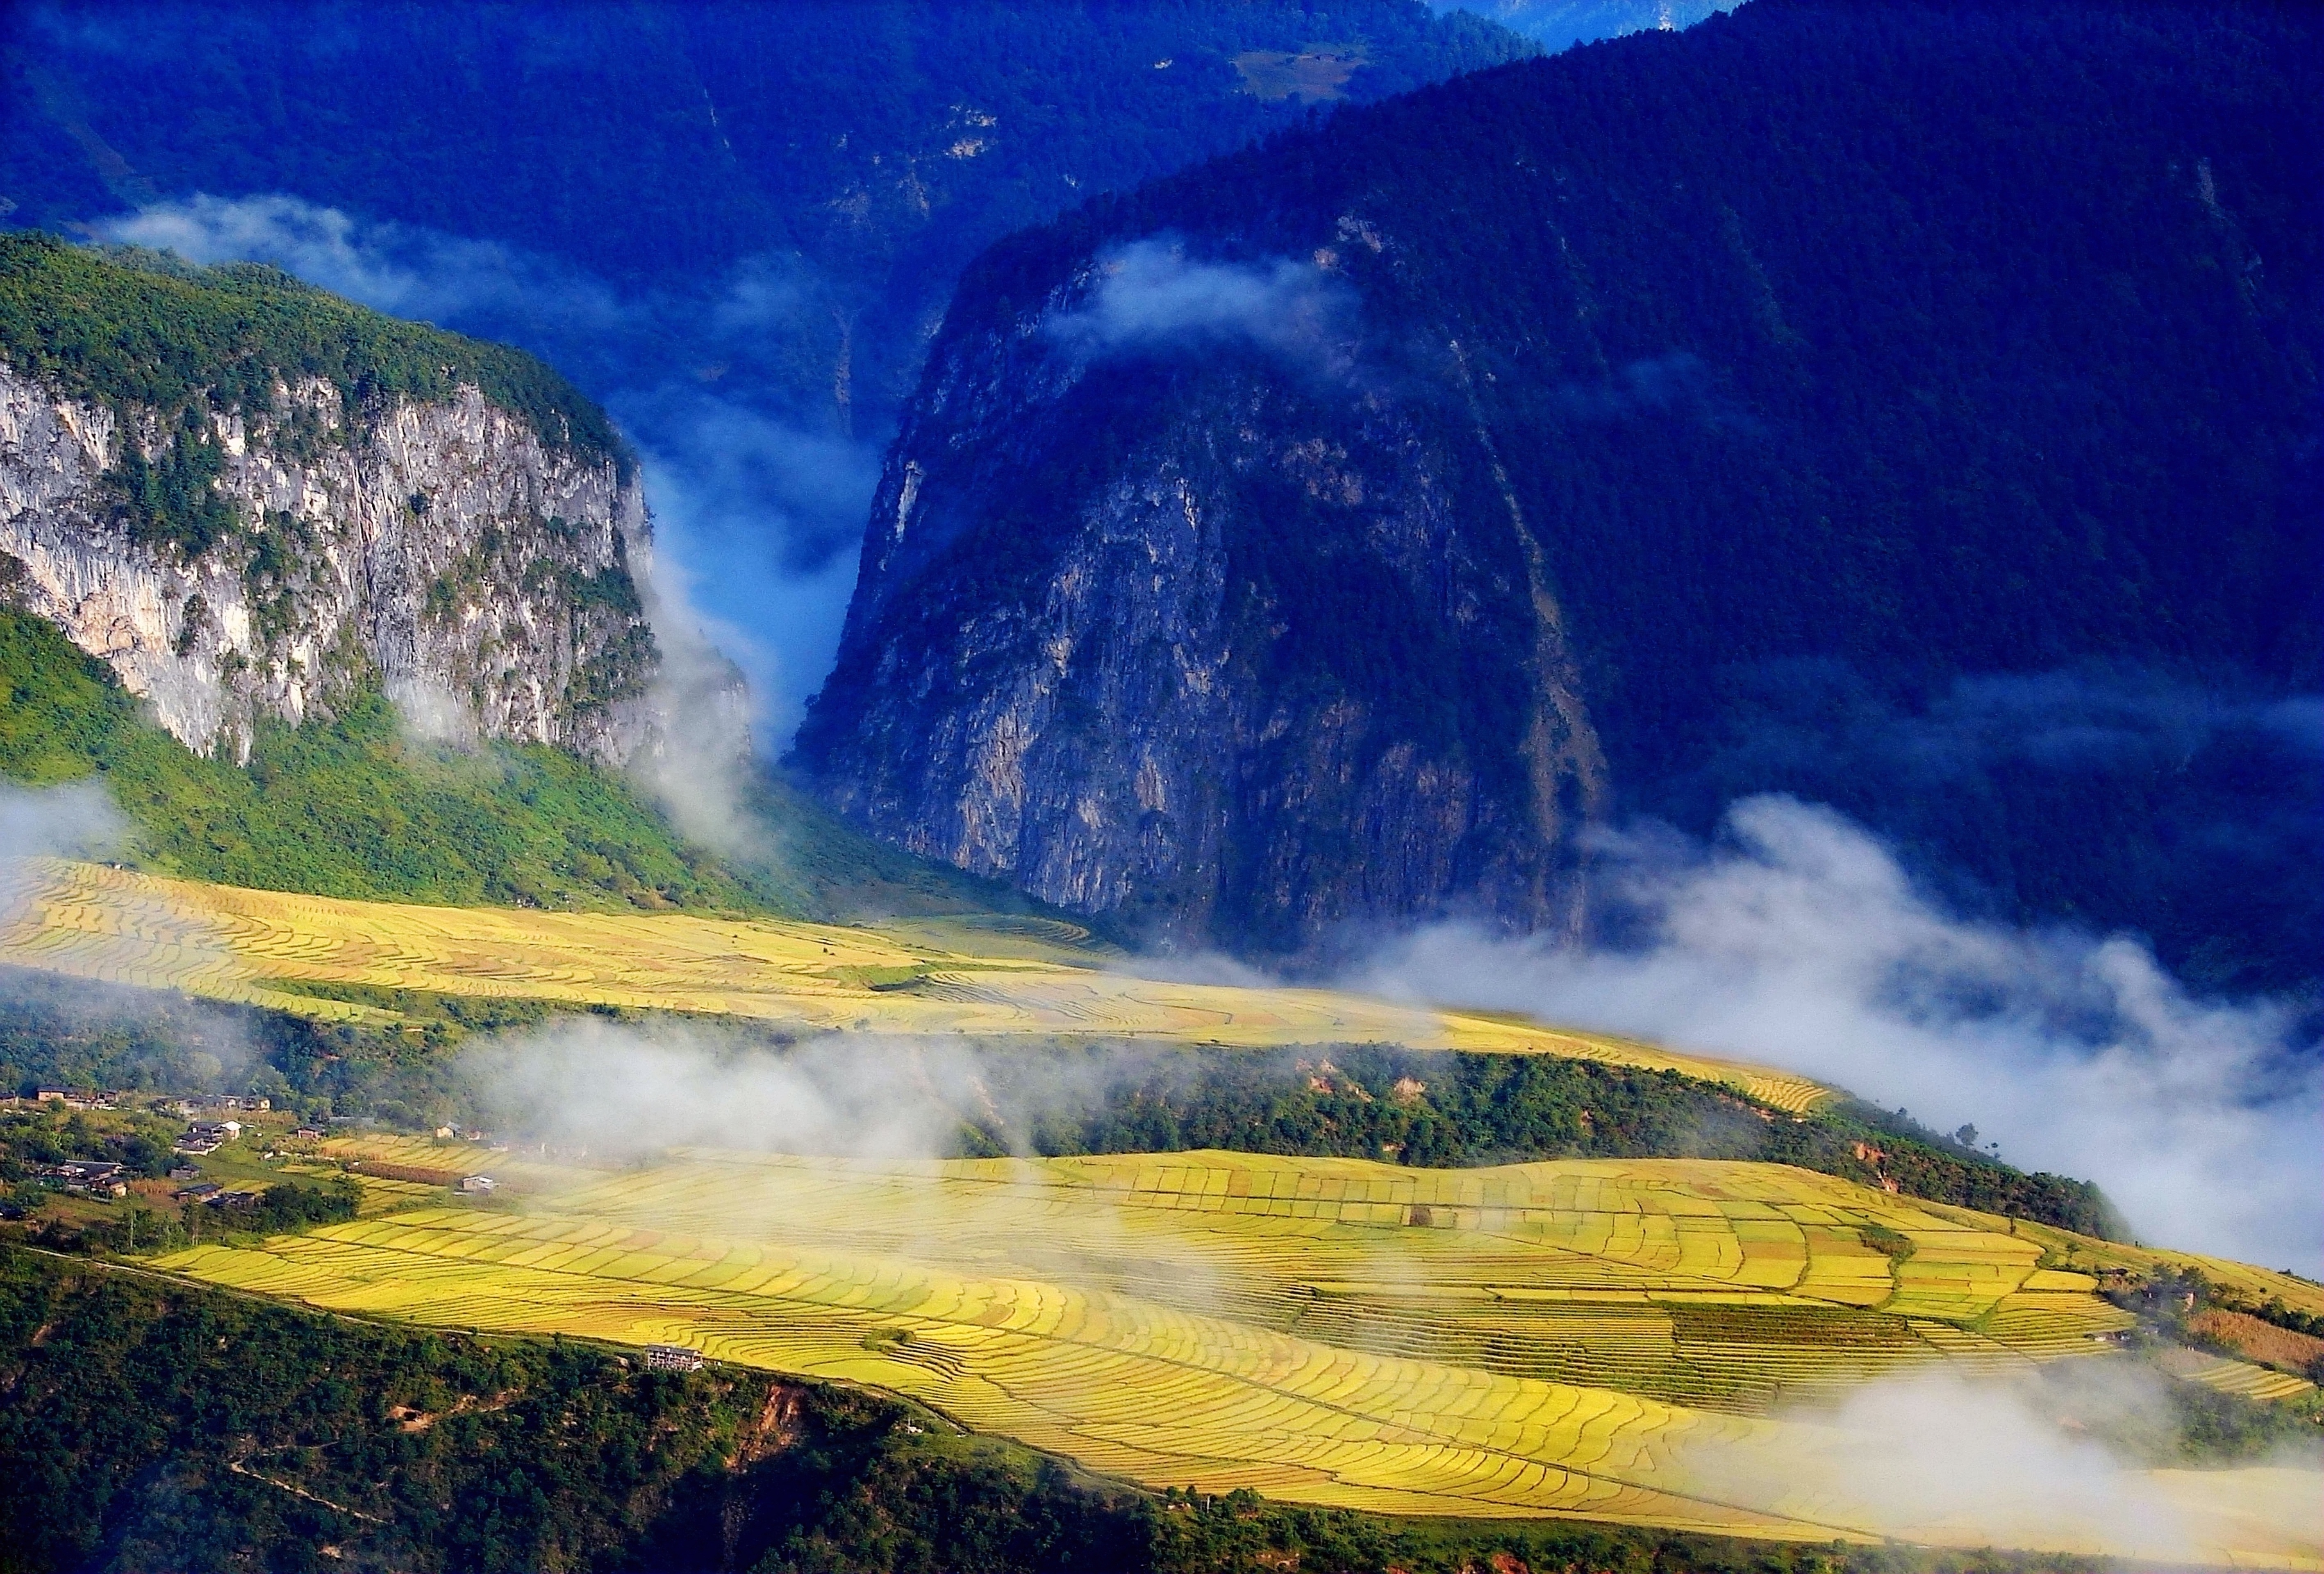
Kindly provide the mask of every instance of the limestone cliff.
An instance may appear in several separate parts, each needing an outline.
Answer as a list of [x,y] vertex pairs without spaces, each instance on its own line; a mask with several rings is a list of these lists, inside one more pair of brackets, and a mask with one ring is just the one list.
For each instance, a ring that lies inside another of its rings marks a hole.
[[656,656],[629,562],[648,542],[641,488],[616,451],[544,437],[540,420],[496,403],[468,380],[419,394],[281,371],[226,400],[204,388],[166,403],[0,359],[0,594],[55,623],[146,701],[161,723],[195,750],[242,759],[261,719],[300,723],[364,683],[383,683],[422,731],[555,744],[606,762],[624,760],[642,741],[644,688]]
[[[841,810],[915,851],[1018,882],[1037,897],[1187,944],[1230,941],[1274,953],[1308,949],[1344,925],[1388,916],[1466,912],[1525,929],[1577,924],[1577,834],[1604,805],[1606,771],[1538,546],[1473,422],[1420,420],[1397,401],[1304,385],[1261,361],[1222,352],[1200,367],[1125,369],[1013,327],[942,348],[881,486],[840,667],[801,743]],[[1060,496],[1037,481],[1092,400],[1129,401],[1143,436]],[[1038,508],[1036,530],[1007,528]]]

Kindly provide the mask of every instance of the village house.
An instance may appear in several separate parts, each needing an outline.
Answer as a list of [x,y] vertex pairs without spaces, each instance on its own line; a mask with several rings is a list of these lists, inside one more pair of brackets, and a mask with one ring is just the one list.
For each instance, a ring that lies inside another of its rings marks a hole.
[[461,1192],[470,1194],[490,1194],[496,1190],[497,1182],[493,1176],[480,1174],[465,1176],[456,1183]]
[[244,1128],[238,1121],[229,1119],[218,1122],[194,1122],[175,1144],[174,1152],[198,1157],[216,1152],[218,1147],[239,1137]]
[[120,1163],[95,1161],[69,1161],[44,1169],[42,1176],[59,1181],[67,1192],[103,1198],[118,1198],[127,1195],[126,1179]]
[[690,1372],[701,1369],[705,1358],[699,1352],[686,1347],[664,1344],[650,1344],[643,1348],[648,1370],[678,1371]]

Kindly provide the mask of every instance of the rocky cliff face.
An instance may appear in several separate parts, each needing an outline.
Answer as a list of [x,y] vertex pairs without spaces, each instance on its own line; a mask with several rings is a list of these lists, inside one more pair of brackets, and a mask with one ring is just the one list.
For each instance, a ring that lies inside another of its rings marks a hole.
[[355,409],[329,381],[277,382],[270,408],[168,417],[129,401],[85,401],[0,363],[0,588],[99,658],[189,748],[243,759],[258,720],[304,721],[362,682],[382,681],[421,731],[552,743],[610,763],[626,759],[642,740],[644,686],[655,656],[628,562],[647,541],[641,490],[608,456],[544,446],[533,428],[464,386],[446,400],[398,398]]
[[[943,349],[883,480],[840,667],[801,741],[843,811],[912,851],[1004,879],[1059,907],[1115,916],[1161,940],[1297,952],[1368,919],[1462,911],[1526,929],[1578,924],[1576,834],[1605,806],[1605,768],[1542,554],[1479,425],[1418,420],[1395,400],[1286,378],[1264,358],[1221,348],[1202,364],[1125,364],[1052,344],[1028,318]],[[1057,446],[1095,400],[1136,406],[1143,435],[1063,495],[1030,478],[1065,465]],[[1048,509],[1025,535],[1005,528],[1024,511]],[[1087,292],[1086,272],[1055,304]]]
[[[2300,116],[2315,92],[2313,25],[2281,13],[1936,10],[1758,0],[1703,25],[1455,79],[1147,188],[995,245],[964,276],[888,465],[836,669],[800,734],[798,756],[839,808],[881,835],[1133,928],[1268,953],[1312,952],[1342,925],[1463,913],[1520,929],[1572,930],[1592,821],[1645,812],[1707,835],[1732,800],[1780,790],[1835,805],[2030,914],[2237,935],[2253,956],[2292,953],[2208,899],[2226,845],[2289,845],[2209,828],[2291,820],[2271,784],[2314,775],[2254,732],[2194,769],[2146,767],[2149,706],[2125,699],[2107,760],[2057,743],[2121,671],[2273,696],[2312,690],[2319,667],[2315,560],[2317,250]],[[2281,884],[2273,853],[2246,865],[2245,889]]]

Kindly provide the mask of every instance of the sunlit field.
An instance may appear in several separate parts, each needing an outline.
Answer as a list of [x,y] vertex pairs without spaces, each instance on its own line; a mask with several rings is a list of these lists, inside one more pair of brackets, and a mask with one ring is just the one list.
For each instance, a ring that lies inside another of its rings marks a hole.
[[[1936,1371],[2002,1376],[2053,1361],[2118,1359],[2107,1338],[2131,1320],[2096,1295],[2091,1277],[2043,1266],[2057,1251],[2002,1221],[1780,1166],[1702,1161],[1564,1161],[1466,1171],[1418,1171],[1364,1161],[1212,1154],[1042,1160],[865,1163],[687,1152],[654,1167],[592,1173],[525,1162],[493,1208],[420,1208],[243,1247],[198,1247],[161,1260],[161,1268],[333,1310],[494,1332],[684,1344],[746,1367],[872,1385],[916,1397],[953,1418],[1142,1482],[1390,1512],[1489,1516],[1563,1515],[1803,1540],[1896,1533],[1835,1485],[1803,1478],[1757,1499],[1739,1500],[1700,1464],[1731,1446],[1822,1457],[1821,1430],[1776,1413],[1879,1376]],[[2324,1568],[2319,1555],[2260,1527],[2302,1523],[2284,1498],[2314,1484],[2296,1472],[2156,1474],[2150,1486],[2201,1521],[2205,1559]],[[2057,1544],[2099,1550],[2108,1526],[2053,1526]],[[1924,1539],[1977,1541],[1988,1527],[1919,1526]],[[378,1155],[410,1162],[423,1145],[394,1144]]]
[[0,930],[0,962],[326,1017],[385,1018],[378,1009],[284,990],[284,984],[334,984],[733,1016],[807,1031],[872,1030],[890,1034],[1130,1037],[1169,1043],[1255,1047],[1368,1041],[1488,1053],[1559,1054],[1685,1073],[1733,1085],[1782,1109],[1805,1110],[1831,1095],[1814,1082],[1790,1072],[1678,1054],[1622,1039],[1550,1029],[1519,1018],[1413,1007],[1324,990],[1244,988],[1146,980],[999,935],[990,951],[970,949],[975,932],[898,925],[894,931],[763,919],[438,907],[323,898],[169,879],[86,863],[36,860],[11,869],[13,921]]

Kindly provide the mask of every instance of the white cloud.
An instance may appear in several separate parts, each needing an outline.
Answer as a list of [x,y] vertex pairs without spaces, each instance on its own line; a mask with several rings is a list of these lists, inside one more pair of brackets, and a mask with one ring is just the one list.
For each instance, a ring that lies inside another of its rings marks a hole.
[[1791,1412],[1782,1428],[1757,1430],[1750,1438],[1681,1450],[1706,1495],[1914,1542],[2093,1553],[2185,1565],[2215,1562],[2231,1547],[2261,1558],[2313,1544],[2318,1486],[2311,1450],[2229,1471],[2153,1471],[2135,1458],[2133,1440],[2166,1453],[2181,1425],[2157,1373],[2125,1357],[2095,1357],[2057,1363],[2040,1376],[2005,1381],[1935,1369],[1856,1387],[1828,1410]]
[[1281,257],[1259,263],[1191,261],[1178,242],[1149,237],[1101,253],[1092,290],[1076,308],[1050,315],[1042,325],[1047,336],[1072,351],[1094,357],[1120,354],[1194,350],[1228,344],[1248,345],[1311,370],[1344,372],[1356,300],[1352,288],[1311,263]]
[[1611,839],[1600,849],[1611,888],[1638,918],[1646,939],[1633,948],[1568,950],[1447,925],[1391,943],[1365,966],[1360,982],[1400,995],[1533,1011],[1548,1018],[1799,1069],[1942,1129],[1972,1122],[2016,1164],[2097,1180],[2146,1240],[2319,1274],[2324,1253],[2324,1058],[2292,1006],[2267,1000],[2225,1002],[2192,998],[2135,941],[2063,931],[2027,932],[1954,918],[1917,890],[1885,847],[1840,815],[1786,798],[1758,796],[1733,806],[1721,840],[1708,851],[1650,834]]

